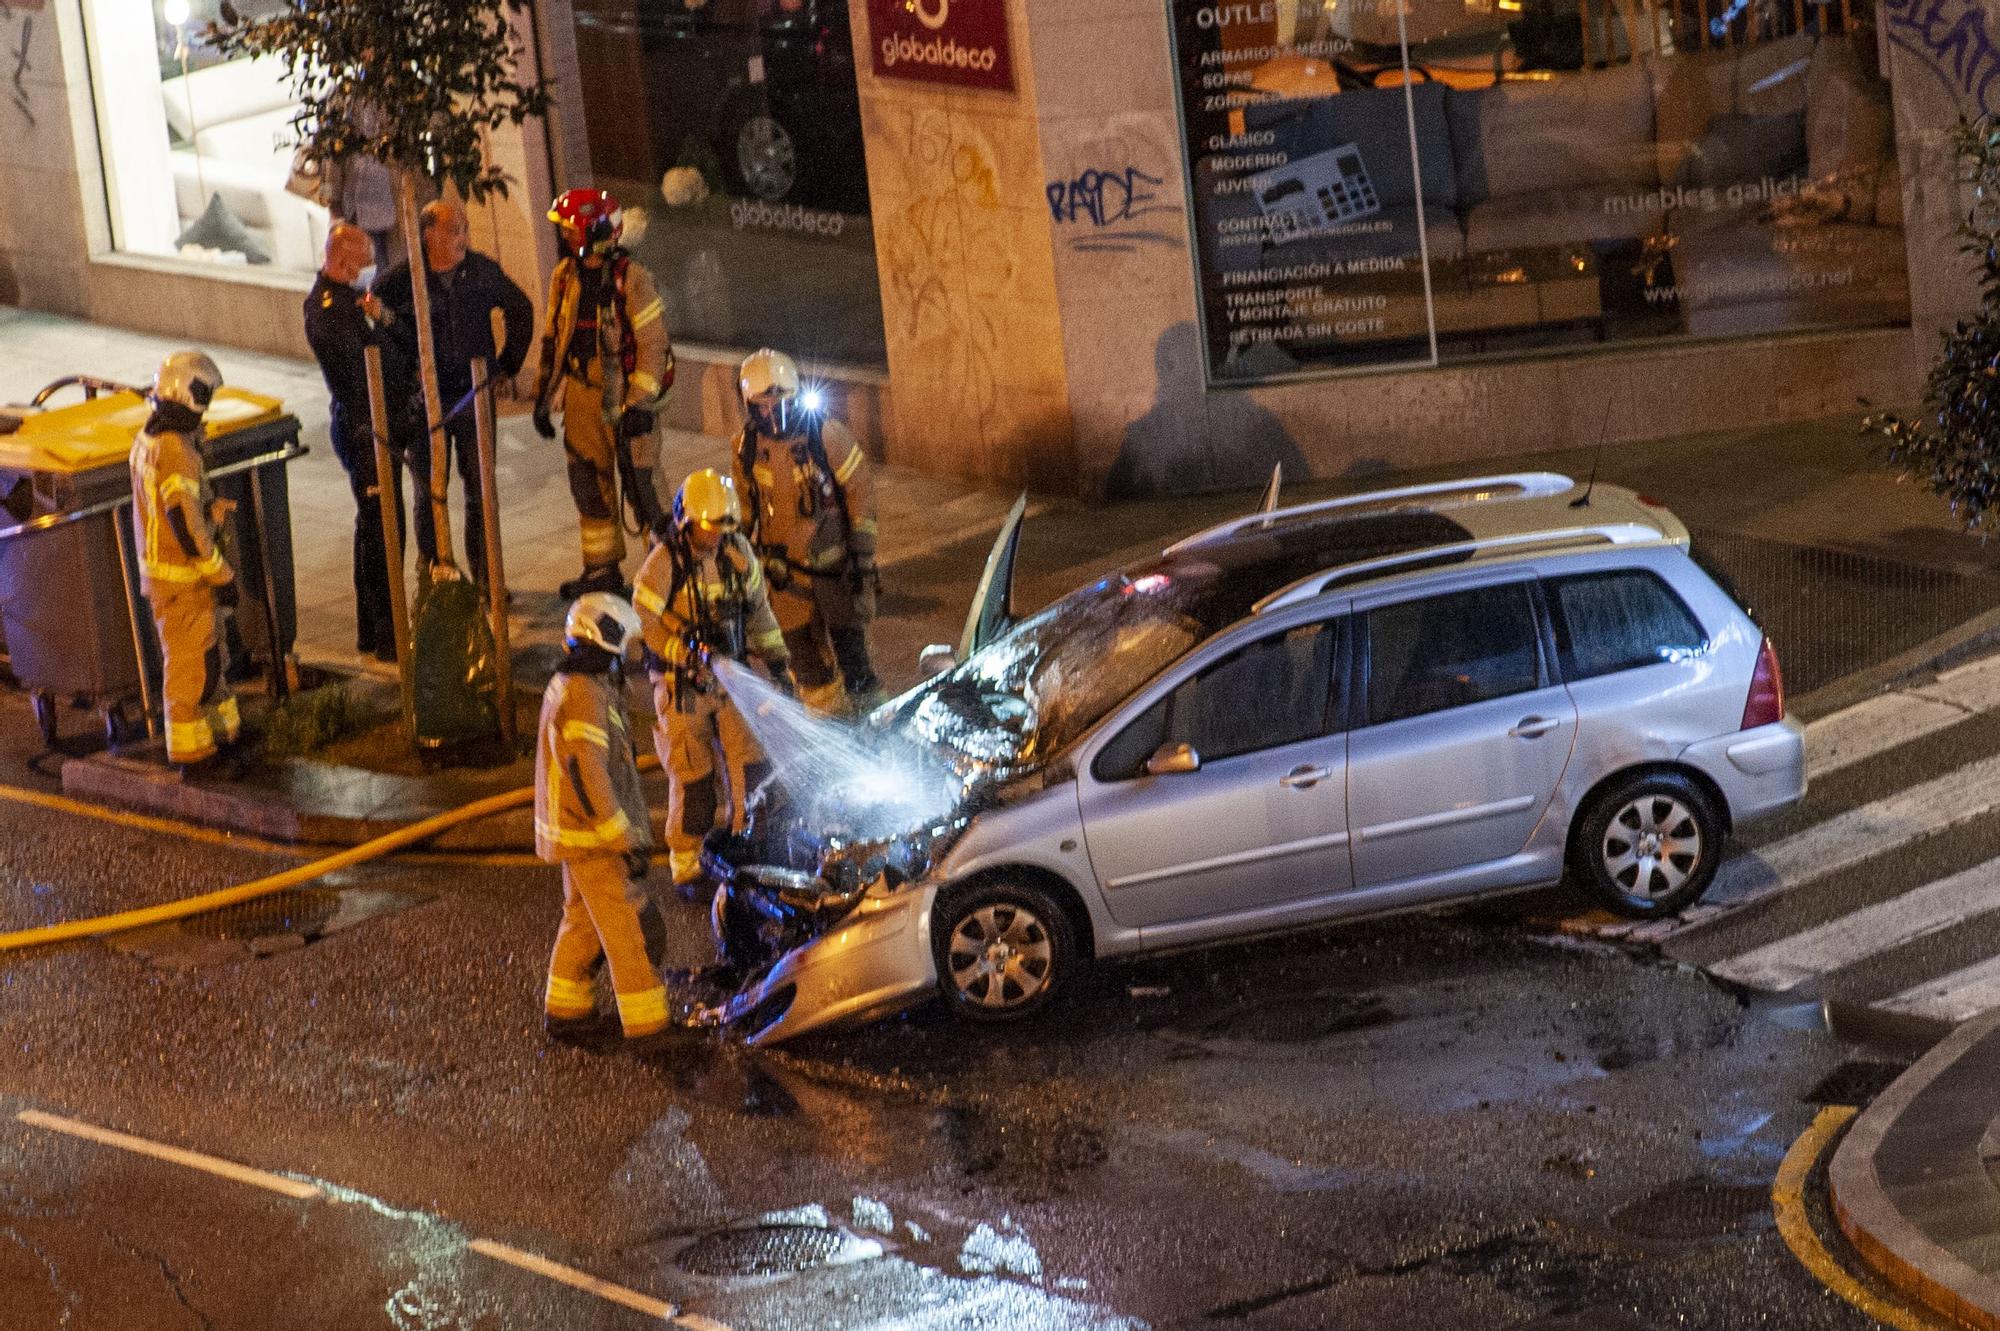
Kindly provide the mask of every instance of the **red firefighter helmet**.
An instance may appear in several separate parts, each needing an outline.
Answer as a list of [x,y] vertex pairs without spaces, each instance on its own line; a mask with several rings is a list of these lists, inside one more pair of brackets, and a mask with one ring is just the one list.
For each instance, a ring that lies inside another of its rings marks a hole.
[[555,199],[547,215],[549,220],[566,233],[573,231],[582,237],[580,252],[589,253],[615,243],[622,234],[622,215],[616,199],[607,191],[590,188],[577,188],[565,191]]

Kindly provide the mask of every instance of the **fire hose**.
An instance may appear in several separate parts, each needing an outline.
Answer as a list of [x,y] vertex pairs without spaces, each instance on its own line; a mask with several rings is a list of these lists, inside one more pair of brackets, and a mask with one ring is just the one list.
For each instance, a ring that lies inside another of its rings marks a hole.
[[[534,786],[526,786],[484,798],[406,826],[363,843],[293,868],[230,887],[145,908],[0,934],[0,953],[119,932],[184,918],[297,887],[339,870],[380,859],[462,825],[530,804],[534,797]],[[656,770],[660,764],[655,754],[638,758],[640,771]]]

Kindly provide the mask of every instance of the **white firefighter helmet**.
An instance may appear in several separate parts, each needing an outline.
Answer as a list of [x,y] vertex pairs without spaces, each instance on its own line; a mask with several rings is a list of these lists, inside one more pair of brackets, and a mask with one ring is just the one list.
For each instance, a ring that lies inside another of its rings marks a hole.
[[741,519],[741,511],[733,480],[713,468],[704,468],[689,475],[676,494],[673,507],[674,526],[683,530],[691,523],[698,522],[709,528],[737,525]]
[[205,411],[223,382],[221,372],[207,354],[198,350],[180,350],[167,355],[156,371],[149,396],[155,403],[172,403],[199,414]]
[[571,647],[587,643],[598,647],[615,657],[624,658],[641,638],[641,628],[636,612],[630,602],[615,592],[587,592],[572,604],[565,619],[564,636],[566,644]]
[[800,392],[801,380],[796,362],[785,353],[769,348],[763,348],[746,357],[739,368],[739,389],[746,406],[753,402],[771,402],[795,397]]

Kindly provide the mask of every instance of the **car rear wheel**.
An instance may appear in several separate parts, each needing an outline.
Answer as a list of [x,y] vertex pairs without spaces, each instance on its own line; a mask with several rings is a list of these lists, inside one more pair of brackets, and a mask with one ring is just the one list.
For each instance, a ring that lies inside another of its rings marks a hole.
[[1073,924],[1058,900],[1034,883],[1003,878],[960,885],[941,894],[933,910],[933,948],[940,994],[954,1014],[976,1022],[1002,1022],[1021,1018],[1046,1006],[1068,982],[1076,964]]
[[737,176],[748,193],[767,202],[782,202],[792,195],[798,179],[797,153],[793,136],[781,122],[766,110],[758,109],[744,113],[737,123],[733,137],[734,161]]
[[1632,775],[1605,789],[1588,804],[1578,821],[1570,852],[1571,874],[1586,891],[1613,913],[1635,918],[1658,918],[1676,914],[1699,899],[1712,880],[1721,859],[1725,833],[1710,796],[1690,778],[1673,772],[1651,772]]

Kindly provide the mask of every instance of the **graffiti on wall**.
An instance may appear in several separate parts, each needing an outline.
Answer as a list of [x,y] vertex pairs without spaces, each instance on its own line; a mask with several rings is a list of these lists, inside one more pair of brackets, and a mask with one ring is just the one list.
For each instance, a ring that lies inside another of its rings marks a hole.
[[2000,114],[2000,49],[1988,27],[1986,12],[1979,0],[1885,0],[1883,11],[1888,39],[1924,62],[1971,114]]
[[1053,222],[1064,231],[1070,248],[1085,250],[1129,250],[1144,244],[1180,244],[1179,233],[1158,230],[1152,223],[1142,225],[1140,220],[1156,214],[1180,214],[1182,208],[1163,200],[1164,177],[1130,163],[1112,168],[1090,167],[1074,175],[1048,181],[1045,191]]
[[32,128],[37,124],[25,80],[32,71],[31,57],[34,17],[15,5],[0,5],[0,32],[4,32],[8,39],[4,48],[6,62],[9,70],[9,100],[15,111]]

